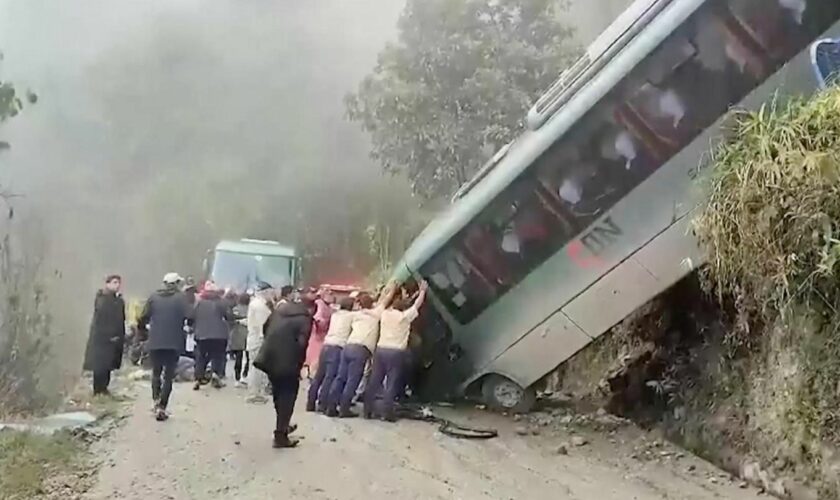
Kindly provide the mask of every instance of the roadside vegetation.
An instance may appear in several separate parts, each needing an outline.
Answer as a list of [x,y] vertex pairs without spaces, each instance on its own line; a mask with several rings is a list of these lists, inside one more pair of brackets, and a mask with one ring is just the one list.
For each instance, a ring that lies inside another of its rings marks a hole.
[[720,147],[715,157],[715,168],[710,178],[710,198],[696,222],[696,229],[710,261],[703,274],[707,287],[722,305],[730,305],[737,319],[725,335],[724,366],[740,382],[729,391],[731,397],[738,396],[754,452],[795,469],[807,479],[821,485],[823,498],[837,498],[840,493],[840,347],[840,90],[830,90],[811,99],[772,104],[755,113],[740,115],[733,139]]
[[60,433],[50,436],[29,433],[11,432],[0,432],[0,493],[0,497],[10,500],[35,498],[47,492],[49,478],[68,474],[81,463],[83,452],[82,444],[68,433]]

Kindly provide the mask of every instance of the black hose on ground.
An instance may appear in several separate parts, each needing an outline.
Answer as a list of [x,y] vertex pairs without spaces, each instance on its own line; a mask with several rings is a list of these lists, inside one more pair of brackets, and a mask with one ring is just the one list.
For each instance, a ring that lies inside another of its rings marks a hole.
[[498,431],[495,429],[467,427],[434,415],[429,407],[421,407],[405,405],[401,405],[396,409],[396,413],[399,418],[435,423],[439,425],[438,430],[443,434],[454,438],[465,439],[490,439],[498,436]]

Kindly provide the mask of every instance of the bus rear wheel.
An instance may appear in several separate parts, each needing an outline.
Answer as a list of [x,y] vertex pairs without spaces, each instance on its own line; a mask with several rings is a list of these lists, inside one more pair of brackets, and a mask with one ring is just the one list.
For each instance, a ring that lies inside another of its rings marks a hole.
[[536,392],[533,387],[523,388],[520,385],[504,376],[493,374],[485,378],[482,384],[482,394],[484,402],[490,407],[496,410],[503,411],[508,411],[516,413],[527,413],[532,409],[536,401]]

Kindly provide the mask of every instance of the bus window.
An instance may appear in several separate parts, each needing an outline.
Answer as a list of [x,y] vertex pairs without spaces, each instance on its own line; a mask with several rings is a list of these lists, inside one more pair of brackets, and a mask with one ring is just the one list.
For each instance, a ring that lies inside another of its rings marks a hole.
[[471,318],[486,307],[496,296],[495,287],[469,261],[460,251],[450,249],[444,252],[434,259],[421,269],[421,273],[428,281],[435,294],[441,299],[453,315],[460,320],[464,318]]
[[746,35],[751,37],[770,58],[777,61],[785,61],[795,54],[817,33],[825,29],[819,29],[815,33],[806,26],[806,14],[808,24],[820,23],[813,18],[819,8],[818,4],[825,4],[827,0],[730,0],[730,7],[738,26]]

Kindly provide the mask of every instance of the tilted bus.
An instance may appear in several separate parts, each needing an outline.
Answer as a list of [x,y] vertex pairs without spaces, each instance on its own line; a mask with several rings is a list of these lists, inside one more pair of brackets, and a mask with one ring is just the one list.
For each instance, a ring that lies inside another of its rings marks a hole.
[[426,279],[430,284],[431,303],[419,325],[423,340],[424,389],[458,395],[472,391],[483,395],[487,403],[500,408],[526,409],[533,403],[536,383],[581,349],[703,262],[690,229],[691,213],[701,199],[695,180],[709,162],[710,150],[726,131],[731,109],[753,109],[786,96],[811,94],[818,84],[808,56],[814,40],[840,36],[840,0],[637,0],[536,103],[527,116],[527,131],[500,152],[409,247],[395,273],[403,281]]

